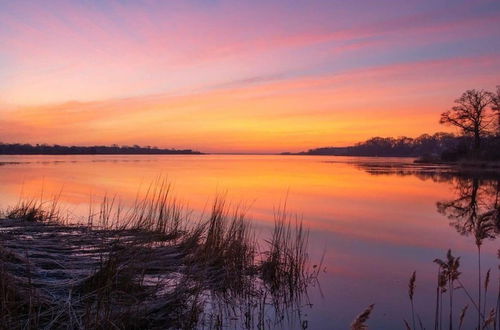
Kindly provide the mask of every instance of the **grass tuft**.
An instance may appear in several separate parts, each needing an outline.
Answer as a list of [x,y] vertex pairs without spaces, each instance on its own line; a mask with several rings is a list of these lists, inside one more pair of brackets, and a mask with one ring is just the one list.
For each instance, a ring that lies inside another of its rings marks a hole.
[[[10,220],[0,223],[6,225],[0,244],[0,321],[9,328],[53,328],[98,329],[117,328],[138,329],[191,328],[207,325],[217,327],[262,328],[272,322],[282,322],[284,312],[293,301],[297,307],[310,282],[318,274],[309,271],[307,249],[308,233],[297,219],[292,223],[284,211],[277,216],[267,251],[260,253],[253,229],[242,207],[232,207],[223,195],[216,196],[209,215],[195,222],[185,207],[172,197],[170,184],[159,179],[129,208],[124,207],[118,198],[105,195],[94,213],[91,205],[85,226],[62,217],[57,197],[49,202],[23,201],[6,213]],[[29,244],[21,239],[19,230],[9,230],[9,226],[16,228],[22,226],[31,237]],[[292,313],[300,314],[300,310],[294,309]]]

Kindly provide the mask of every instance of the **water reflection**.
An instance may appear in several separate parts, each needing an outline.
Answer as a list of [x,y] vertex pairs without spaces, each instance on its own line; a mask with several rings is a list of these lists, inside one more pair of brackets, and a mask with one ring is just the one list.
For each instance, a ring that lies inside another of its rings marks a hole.
[[480,246],[485,239],[495,239],[500,231],[500,173],[485,171],[465,171],[447,166],[431,165],[380,163],[360,163],[356,165],[371,175],[383,175],[414,176],[422,180],[431,180],[435,182],[444,182],[450,184],[453,188],[453,195],[451,199],[436,201],[437,211],[448,218],[451,225],[462,235],[466,236],[473,235],[476,245]]
[[[263,240],[269,238],[268,229],[272,227],[274,211],[289,191],[288,204],[291,212],[299,214],[310,231],[311,260],[319,260],[326,249],[325,264],[327,271],[321,278],[322,292],[312,291],[310,299],[313,306],[307,317],[313,329],[345,329],[362,309],[372,303],[376,303],[369,325],[376,329],[389,329],[400,328],[402,320],[407,314],[407,278],[413,271],[417,269],[417,288],[415,304],[428,329],[433,315],[429,302],[433,302],[436,266],[431,260],[443,255],[450,247],[455,255],[462,257],[463,283],[475,293],[477,289],[477,250],[473,232],[466,230],[468,236],[461,236],[449,223],[468,224],[468,217],[457,219],[447,219],[447,215],[456,214],[452,207],[446,208],[446,214],[437,211],[436,203],[459,205],[466,205],[470,200],[465,199],[457,203],[450,203],[461,199],[461,191],[470,193],[477,178],[476,205],[478,214],[491,214],[487,223],[498,222],[498,214],[488,213],[488,207],[495,205],[498,177],[491,174],[458,173],[451,168],[443,166],[424,166],[413,164],[412,159],[380,159],[339,157],[228,155],[178,156],[100,156],[0,157],[0,162],[18,162],[0,167],[0,207],[15,205],[21,193],[25,197],[51,196],[63,190],[61,200],[73,214],[87,216],[89,200],[99,201],[103,195],[117,196],[124,205],[134,202],[138,191],[143,192],[148,183],[163,174],[173,185],[175,196],[192,210],[202,213],[217,192],[227,192],[229,199],[237,204],[241,202],[249,207],[249,215]],[[497,247],[491,239],[483,239],[481,248],[483,268],[495,270],[498,263],[496,256]],[[457,306],[467,303],[466,298],[457,297]],[[487,233],[498,235],[498,231],[489,229]]]
[[[487,304],[481,300],[487,297],[481,297],[482,289],[481,249],[484,240],[489,239],[494,240],[500,230],[500,211],[499,202],[500,180],[497,178],[482,178],[477,175],[470,177],[458,177],[453,180],[455,194],[455,198],[451,200],[439,201],[437,204],[438,211],[449,219],[452,226],[463,236],[473,235],[478,254],[477,258],[478,266],[478,297],[477,299],[479,307]],[[481,323],[485,318],[485,307],[483,307],[482,314],[480,307],[478,310],[478,327]],[[485,283],[484,295],[486,296],[486,288],[489,284]],[[489,270],[486,277],[489,278]]]
[[[451,225],[461,235],[467,237],[472,235],[477,251],[477,286],[476,296],[472,297],[462,284],[454,289],[449,289],[450,303],[450,310],[454,290],[463,289],[476,309],[477,315],[477,328],[486,328],[498,311],[499,299],[489,316],[486,314],[489,304],[487,294],[491,269],[486,272],[485,279],[481,264],[482,258],[481,249],[485,240],[495,240],[500,231],[500,175],[494,172],[482,171],[463,171],[449,167],[434,168],[422,167],[416,165],[398,166],[364,163],[357,166],[372,175],[415,176],[422,180],[431,180],[435,182],[445,182],[451,185],[453,193],[452,198],[436,201],[437,211],[448,219]],[[439,324],[442,317],[436,313],[435,324]],[[449,324],[451,330],[453,322],[452,312],[450,311]],[[442,287],[441,276],[438,276],[439,287]],[[442,266],[447,265],[440,260],[435,259]],[[448,251],[448,259],[451,260],[451,251]],[[498,297],[500,297],[500,288],[498,288]],[[445,289],[438,296],[442,297]],[[497,253],[500,257],[500,248]],[[439,268],[440,274],[443,268]],[[458,279],[459,272],[456,269]]]
[[500,230],[500,215],[499,211],[500,179],[483,179],[477,176],[472,177],[458,177],[453,180],[455,194],[455,198],[451,200],[439,201],[437,204],[438,211],[450,219],[450,223],[460,234],[465,236],[472,235],[475,239],[476,245],[481,246],[484,239],[494,239]]

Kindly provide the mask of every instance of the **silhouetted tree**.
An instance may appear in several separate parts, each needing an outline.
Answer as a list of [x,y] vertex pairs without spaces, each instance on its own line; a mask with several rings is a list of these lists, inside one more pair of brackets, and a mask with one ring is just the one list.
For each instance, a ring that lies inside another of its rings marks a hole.
[[452,125],[460,128],[465,135],[473,135],[474,139],[474,149],[477,153],[481,146],[481,139],[486,134],[490,121],[488,117],[487,110],[492,103],[494,95],[490,92],[482,90],[473,90],[468,90],[461,95],[461,97],[455,100],[456,105],[452,109],[441,114],[440,123]]
[[496,133],[499,137],[500,135],[500,85],[498,85],[496,91],[497,92],[493,95],[492,102],[492,111],[493,109],[495,116],[496,114]]

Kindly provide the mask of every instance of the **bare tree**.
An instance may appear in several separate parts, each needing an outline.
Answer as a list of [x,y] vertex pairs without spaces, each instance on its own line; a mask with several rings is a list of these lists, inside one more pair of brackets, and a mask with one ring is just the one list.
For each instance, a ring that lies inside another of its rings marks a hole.
[[487,110],[489,105],[491,105],[495,94],[487,91],[471,89],[473,90],[468,90],[461,95],[461,97],[455,100],[456,105],[452,107],[452,109],[441,114],[440,124],[445,124],[452,125],[461,129],[465,135],[473,135],[474,139],[474,150],[477,151],[481,148],[481,138],[484,136],[491,121],[488,117]]
[[498,85],[496,91],[497,92],[493,95],[492,102],[492,109],[496,115],[496,134],[500,136],[500,85]]

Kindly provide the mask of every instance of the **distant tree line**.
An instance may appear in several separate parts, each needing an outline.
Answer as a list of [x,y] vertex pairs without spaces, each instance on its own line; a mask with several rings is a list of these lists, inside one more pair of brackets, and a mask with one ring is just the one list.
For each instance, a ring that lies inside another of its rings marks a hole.
[[500,160],[500,85],[495,93],[483,90],[468,90],[455,100],[455,104],[451,109],[441,114],[440,123],[446,125],[457,127],[461,131],[459,135],[447,133],[424,134],[416,138],[404,137],[395,138],[389,137],[375,137],[348,147],[327,147],[311,149],[297,154],[312,155],[363,156],[398,157],[420,157],[425,160],[454,161],[463,159],[494,160]]
[[397,138],[389,137],[374,137],[362,142],[358,143],[353,146],[343,147],[328,147],[312,149],[299,154],[316,155],[358,156],[402,157],[418,157],[424,155],[433,155],[442,154],[445,150],[456,149],[465,141],[453,134],[447,133],[436,133],[432,135],[424,134],[416,138],[406,137],[405,136]]
[[28,144],[6,144],[0,142],[0,155],[80,155],[89,154],[93,155],[98,154],[102,155],[125,154],[201,154],[200,152],[189,149],[184,149],[180,150],[176,149],[164,149],[150,146],[142,147],[137,145],[131,146],[120,146],[116,145],[108,146],[68,146],[56,145],[38,144],[34,145]]

